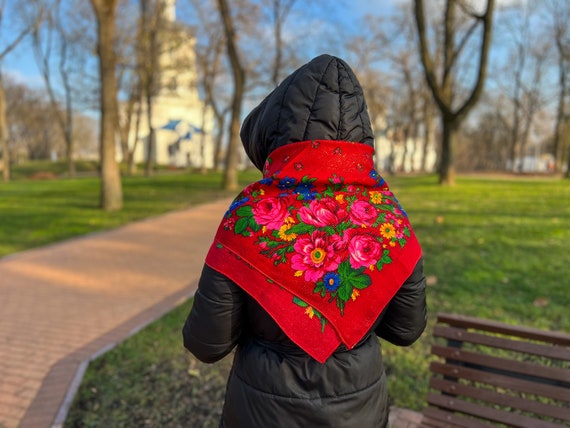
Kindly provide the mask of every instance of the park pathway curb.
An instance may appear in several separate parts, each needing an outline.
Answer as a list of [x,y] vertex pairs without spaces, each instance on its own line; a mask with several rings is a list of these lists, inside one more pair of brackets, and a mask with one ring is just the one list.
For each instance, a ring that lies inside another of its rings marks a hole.
[[102,353],[182,302],[193,294],[208,249],[220,220],[231,200],[225,199],[133,223],[111,231],[97,233],[16,254],[0,259],[0,427],[7,428],[47,427],[58,426],[64,422],[68,407],[89,360]]

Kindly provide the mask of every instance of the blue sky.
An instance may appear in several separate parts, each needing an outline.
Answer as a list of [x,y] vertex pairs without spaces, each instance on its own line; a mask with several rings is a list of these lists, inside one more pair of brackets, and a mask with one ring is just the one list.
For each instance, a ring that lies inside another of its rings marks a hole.
[[[340,7],[334,8],[335,16],[319,16],[320,20],[326,22],[332,20],[343,23],[344,31],[351,32],[365,31],[367,30],[358,28],[356,24],[367,14],[374,14],[382,16],[391,15],[396,7],[412,0],[343,0]],[[31,48],[29,45],[20,46],[6,57],[2,65],[2,71],[19,81],[33,87],[42,87],[43,81],[38,72],[33,56]],[[500,0],[496,3],[500,6],[520,1],[521,0]],[[484,4],[487,0],[470,0],[475,4]]]
[[[2,65],[2,71],[8,74],[17,80],[33,87],[42,86],[43,80],[39,74],[33,57],[33,53],[30,46],[24,42],[24,46],[20,46],[10,53],[5,59]],[[347,30],[362,17],[368,13],[372,13],[382,15],[390,14],[393,10],[395,4],[401,3],[403,0],[344,0],[348,6],[335,9],[338,11],[342,10],[342,17],[339,19],[346,24]],[[320,16],[322,20],[326,21],[334,17]]]

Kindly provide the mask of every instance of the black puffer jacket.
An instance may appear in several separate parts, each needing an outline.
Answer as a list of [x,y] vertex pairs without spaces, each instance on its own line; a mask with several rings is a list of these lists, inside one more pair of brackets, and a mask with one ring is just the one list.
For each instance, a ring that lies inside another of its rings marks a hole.
[[[388,417],[386,382],[378,336],[398,345],[406,346],[412,344],[424,330],[426,322],[425,281],[421,259],[411,275],[382,313],[369,333],[351,351],[342,346],[323,364],[316,361],[290,340],[261,306],[228,278],[207,266],[203,270],[192,309],[183,328],[184,346],[203,362],[216,362],[237,347],[233,367],[229,378],[221,425],[226,428],[287,427],[384,427]],[[324,55],[315,59],[292,74],[245,119],[241,134],[246,151],[256,166],[261,169],[269,153],[282,145],[313,139],[329,139],[355,141],[373,145],[372,132],[361,87],[349,66],[338,58]]]

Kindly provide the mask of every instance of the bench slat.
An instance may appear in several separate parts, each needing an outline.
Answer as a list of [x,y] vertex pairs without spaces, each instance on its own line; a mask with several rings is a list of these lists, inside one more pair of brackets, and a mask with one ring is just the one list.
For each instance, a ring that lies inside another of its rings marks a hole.
[[503,406],[519,409],[519,410],[562,420],[570,421],[570,413],[569,409],[532,400],[528,400],[521,397],[498,393],[493,390],[484,388],[479,388],[447,380],[436,378],[431,378],[429,386],[446,394],[462,396],[497,404]]
[[538,382],[543,382],[541,378],[551,380],[558,384],[565,382],[567,385],[560,385],[570,388],[570,371],[559,368],[545,366],[529,362],[519,361],[512,359],[497,357],[469,351],[458,348],[432,345],[432,354],[445,358],[472,364],[481,367],[489,368],[518,375],[522,378],[527,377],[537,378]]
[[427,400],[429,404],[442,408],[460,412],[471,415],[506,424],[513,427],[528,428],[559,428],[560,425],[529,417],[519,414],[464,401],[440,394],[428,393]]
[[474,428],[493,428],[495,425],[488,424],[475,419],[473,419],[439,409],[436,407],[427,407],[423,412],[424,417],[420,426],[425,427],[450,428],[451,427]]
[[486,320],[462,315],[443,313],[439,313],[437,318],[439,323],[443,322],[453,326],[465,328],[476,328],[486,331],[505,334],[518,337],[541,341],[563,346],[570,346],[570,335],[562,332],[546,331],[534,328],[517,326],[507,324],[494,321]]
[[460,328],[437,325],[435,326],[433,336],[442,338],[475,344],[489,346],[501,349],[546,357],[566,361],[570,361],[570,351],[566,347],[540,344],[523,341],[516,341],[506,338],[495,336],[491,336],[473,332]]
[[497,387],[511,389],[516,391],[539,395],[545,397],[566,401],[570,401],[570,390],[566,388],[542,384],[525,380],[513,378],[511,377],[455,365],[451,365],[437,362],[432,362],[429,367],[432,372],[455,378],[460,378],[488,384]]

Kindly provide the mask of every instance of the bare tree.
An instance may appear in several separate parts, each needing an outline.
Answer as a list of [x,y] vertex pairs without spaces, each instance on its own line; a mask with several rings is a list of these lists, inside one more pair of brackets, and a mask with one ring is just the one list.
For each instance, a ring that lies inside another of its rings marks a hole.
[[4,89],[6,97],[6,114],[8,126],[8,143],[12,152],[11,158],[14,163],[30,159],[50,159],[53,154],[63,154],[65,149],[60,143],[62,141],[60,128],[53,120],[53,108],[45,91],[30,88],[23,84],[15,81],[8,76],[4,82]]
[[[19,17],[22,24],[19,29],[10,27],[11,22],[6,25],[5,17],[7,11],[6,0],[0,0],[0,148],[2,152],[3,181],[9,181],[11,164],[10,159],[10,148],[8,144],[8,138],[6,114],[6,100],[3,82],[1,65],[6,56],[12,52],[22,41],[40,22],[43,10],[34,0],[30,2],[18,5],[18,9],[10,12]],[[8,35],[3,34],[8,32]]]
[[[500,56],[504,63],[495,63],[499,66],[490,78],[502,94],[500,102],[501,109],[497,108],[496,114],[500,114],[502,122],[508,130],[509,138],[507,143],[509,156],[503,168],[513,172],[521,172],[528,165],[525,159],[528,155],[527,150],[532,134],[536,135],[537,128],[535,124],[537,114],[541,112],[547,101],[550,97],[544,79],[548,58],[551,52],[550,41],[545,40],[540,36],[532,22],[537,16],[537,4],[514,5],[503,10],[496,24],[501,34],[502,50],[507,53]],[[486,104],[497,105],[490,93],[486,100]]]
[[239,135],[241,115],[241,110],[245,87],[245,83],[246,75],[239,56],[236,37],[232,15],[226,0],[218,0],[219,12],[223,23],[226,42],[227,53],[231,64],[234,85],[231,116],[228,133],[229,137],[226,158],[226,166],[223,179],[223,188],[227,190],[237,190],[238,186],[238,149],[240,145],[240,139]]
[[510,102],[505,95],[497,91],[486,95],[482,99],[478,113],[462,130],[461,134],[462,142],[457,154],[457,166],[465,171],[503,171],[509,158],[510,120]]
[[[546,8],[548,15],[547,35],[554,40],[558,73],[558,96],[556,114],[553,137],[553,153],[555,160],[555,169],[558,173],[562,170],[563,134],[565,121],[567,121],[567,115],[566,111],[570,73],[570,30],[567,25],[570,19],[570,3],[564,0],[549,0]],[[570,154],[568,157],[568,175],[570,178]]]
[[[443,64],[436,64],[428,46],[428,33],[423,0],[415,0],[415,17],[418,33],[420,54],[426,80],[439,110],[442,124],[441,158],[439,168],[439,183],[451,185],[455,183],[455,175],[454,156],[457,133],[462,122],[481,96],[486,74],[489,51],[494,4],[494,0],[487,0],[485,9],[483,13],[477,13],[469,8],[467,2],[460,0],[446,0],[443,25]],[[457,105],[455,98],[457,94],[458,64],[463,49],[478,26],[482,26],[478,68],[475,82],[469,94],[461,104]],[[471,19],[471,23],[459,41],[459,20],[458,12]]]
[[192,4],[197,20],[196,25],[201,26],[197,32],[202,36],[197,39],[196,50],[196,61],[199,76],[198,81],[204,93],[204,114],[207,108],[211,108],[214,115],[215,125],[214,148],[214,170],[221,170],[222,160],[222,146],[225,127],[226,114],[230,111],[230,100],[226,95],[226,91],[218,85],[221,79],[226,72],[222,59],[226,43],[222,23],[217,13],[212,13],[212,7],[211,2],[205,2],[197,0],[193,0]]
[[107,211],[116,211],[122,209],[123,201],[121,178],[115,156],[115,132],[117,109],[116,55],[114,51],[115,21],[118,0],[90,0],[97,22],[97,52],[99,60],[99,66],[101,83],[100,94],[101,115],[100,122],[100,148],[101,170],[101,207]]
[[197,54],[197,61],[198,65],[201,70],[201,84],[204,90],[205,96],[204,110],[208,106],[212,108],[216,124],[216,134],[214,140],[214,169],[219,170],[221,163],[221,155],[226,115],[229,109],[221,106],[216,93],[216,80],[220,73],[221,61],[221,56],[224,46],[224,40],[221,38],[216,38],[210,39],[213,43],[212,49],[208,49]]
[[280,74],[283,69],[283,51],[284,47],[282,27],[296,1],[297,0],[267,0],[270,1],[271,17],[273,25],[274,41],[274,58],[271,76],[271,80],[274,86],[278,85],[280,81]]
[[[68,60],[72,41],[69,33],[64,29],[62,13],[61,0],[55,0],[46,4],[46,12],[42,27],[37,27],[33,33],[33,45],[36,62],[42,75],[52,108],[52,113],[61,129],[65,142],[69,176],[75,176],[73,122],[74,113],[73,106],[73,97]],[[54,83],[52,75],[52,53],[54,46],[57,51],[55,55],[58,60],[57,68],[63,89],[63,95],[65,110],[61,110],[54,87]]]
[[511,13],[506,16],[503,32],[503,40],[512,39],[512,44],[501,72],[496,73],[496,80],[511,103],[511,121],[505,121],[510,131],[509,146],[509,158],[510,168],[513,172],[522,171],[530,134],[535,116],[543,104],[543,90],[542,83],[547,54],[549,50],[549,43],[542,42],[531,26],[531,16],[535,15],[536,11],[532,6],[511,7]]
[[141,16],[139,31],[139,46],[138,53],[142,87],[144,95],[146,116],[148,127],[147,152],[146,165],[145,172],[147,176],[151,175],[153,170],[153,156],[156,149],[156,136],[155,129],[153,125],[153,101],[159,90],[159,77],[160,67],[158,62],[160,50],[159,39],[160,32],[163,27],[162,23],[163,19],[162,6],[161,2],[156,0],[140,0]]
[[140,121],[142,110],[140,102],[142,91],[141,72],[138,63],[140,57],[138,53],[138,33],[140,29],[140,21],[133,17],[138,17],[139,6],[123,0],[118,7],[117,18],[121,25],[117,33],[116,53],[118,58],[117,71],[118,92],[117,121],[116,128],[121,150],[121,160],[127,165],[126,173],[130,175],[135,173],[134,152],[138,143],[138,136],[134,140],[133,148],[128,145],[131,137],[132,123],[133,119]]
[[[409,7],[401,7],[390,17],[369,16],[365,18],[367,28],[372,28],[371,32],[348,39],[346,49],[357,71],[365,92],[372,119],[380,138],[377,139],[378,151],[384,150],[378,161],[392,173],[401,170],[414,170],[426,164],[422,158],[427,156],[432,130],[425,131],[423,114],[429,112],[427,106],[432,100],[421,74],[422,70],[418,55],[413,54],[415,39],[413,18]],[[420,134],[423,130],[424,138],[420,145]],[[384,147],[383,139],[391,142]],[[386,149],[391,152],[386,156]]]

